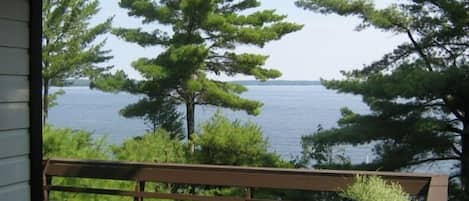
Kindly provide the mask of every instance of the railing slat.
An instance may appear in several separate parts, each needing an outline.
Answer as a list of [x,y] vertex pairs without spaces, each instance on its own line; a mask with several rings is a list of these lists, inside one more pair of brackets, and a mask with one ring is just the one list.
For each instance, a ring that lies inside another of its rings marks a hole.
[[108,189],[83,188],[79,187],[61,186],[46,186],[45,188],[52,191],[70,192],[79,193],[88,193],[106,195],[124,196],[133,197],[153,198],[162,199],[184,200],[199,201],[246,201],[246,199],[235,197],[210,196],[191,195],[185,194],[175,194],[151,192],[142,192],[128,191]]

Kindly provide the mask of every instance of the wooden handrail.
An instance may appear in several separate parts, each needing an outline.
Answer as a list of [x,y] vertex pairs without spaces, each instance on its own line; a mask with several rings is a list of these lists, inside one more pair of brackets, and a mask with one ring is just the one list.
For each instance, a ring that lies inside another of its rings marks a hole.
[[[375,175],[387,180],[399,183],[408,194],[415,195],[427,195],[427,201],[447,201],[448,176],[444,175],[418,174],[386,172],[354,171],[292,169],[266,168],[202,165],[162,164],[107,161],[74,160],[64,159],[50,159],[44,162],[44,182],[45,196],[50,191],[60,191],[129,196],[134,197],[136,201],[141,201],[145,198],[153,198],[202,201],[229,200],[239,201],[252,199],[250,189],[255,188],[289,189],[319,191],[338,191],[345,188],[352,183],[356,175]],[[145,182],[159,182],[180,184],[207,185],[233,187],[245,187],[247,194],[245,198],[231,197],[215,197],[178,194],[168,194],[152,192],[145,192],[143,188]],[[64,177],[102,179],[136,181],[137,183],[135,191],[128,191],[59,186],[53,186],[50,180],[55,176]]]

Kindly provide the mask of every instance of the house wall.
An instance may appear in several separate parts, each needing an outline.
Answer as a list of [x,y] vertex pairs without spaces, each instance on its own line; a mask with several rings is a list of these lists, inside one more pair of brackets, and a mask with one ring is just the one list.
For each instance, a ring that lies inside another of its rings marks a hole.
[[29,60],[30,62],[29,43],[30,34],[29,31],[29,18],[30,9],[28,0],[0,0],[0,200],[5,201],[30,201],[30,164],[30,111],[29,107],[30,93]]

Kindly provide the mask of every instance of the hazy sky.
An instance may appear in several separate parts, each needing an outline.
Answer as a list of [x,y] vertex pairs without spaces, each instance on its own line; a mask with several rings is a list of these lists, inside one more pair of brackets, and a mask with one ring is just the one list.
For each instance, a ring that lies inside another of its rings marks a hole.
[[[359,32],[354,31],[355,26],[361,21],[356,18],[331,15],[321,15],[295,7],[294,0],[261,0],[262,8],[275,9],[281,14],[288,14],[288,21],[306,25],[302,30],[288,35],[279,41],[271,42],[262,49],[251,47],[242,47],[238,50],[265,54],[270,56],[265,67],[279,69],[283,75],[280,79],[289,80],[317,80],[321,78],[329,79],[334,78],[340,78],[340,71],[358,68],[380,58],[406,39],[402,36],[370,29]],[[109,63],[120,69],[124,69],[132,78],[139,78],[138,73],[133,70],[130,64],[133,60],[142,57],[154,57],[161,52],[161,48],[143,48],[137,45],[122,41],[111,35],[107,35],[107,48],[112,50],[114,57]],[[124,9],[119,8],[117,0],[100,0],[101,11],[94,20],[102,21],[109,16],[115,16],[113,24],[116,27],[141,27],[140,19],[128,17]],[[395,1],[387,0],[377,0],[376,4],[380,6],[387,5]],[[219,79],[253,79],[249,77],[228,78],[223,77]]]

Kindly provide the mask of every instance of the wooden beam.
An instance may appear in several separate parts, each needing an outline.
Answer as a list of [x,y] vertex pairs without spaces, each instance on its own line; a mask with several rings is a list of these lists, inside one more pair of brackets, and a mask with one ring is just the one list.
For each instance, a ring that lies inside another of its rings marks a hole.
[[427,196],[427,201],[447,201],[448,199],[448,176],[446,175],[436,175],[431,178],[428,189]]
[[84,178],[143,181],[206,185],[248,187],[261,188],[284,189],[310,190],[317,191],[338,191],[346,187],[353,182],[355,175],[377,175],[387,180],[399,183],[407,193],[414,195],[421,194],[430,181],[432,175],[416,174],[355,171],[306,170],[288,169],[264,168],[233,167],[229,166],[197,165],[163,164],[132,163],[103,161],[91,161],[57,160],[49,160],[49,165],[47,171],[47,175],[54,176]]

